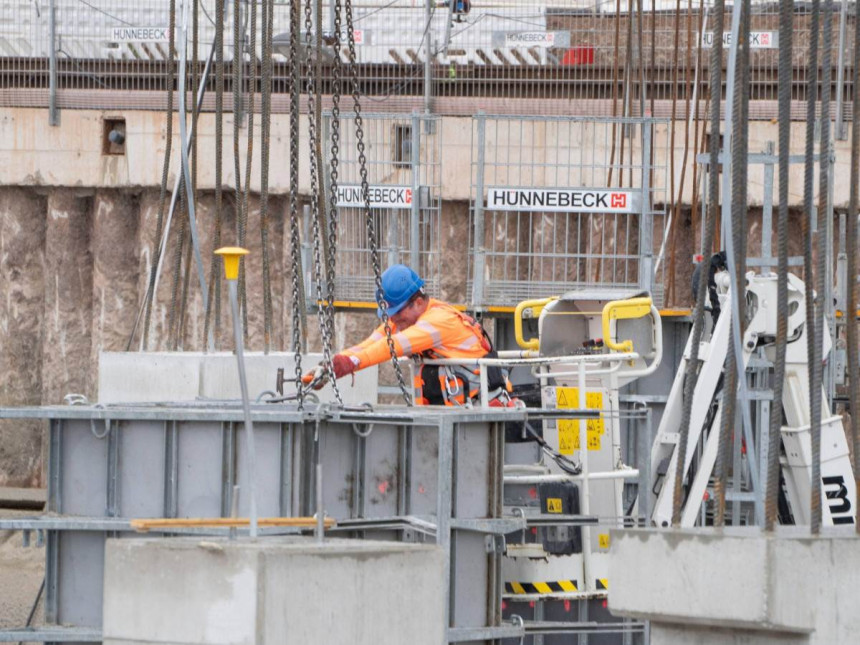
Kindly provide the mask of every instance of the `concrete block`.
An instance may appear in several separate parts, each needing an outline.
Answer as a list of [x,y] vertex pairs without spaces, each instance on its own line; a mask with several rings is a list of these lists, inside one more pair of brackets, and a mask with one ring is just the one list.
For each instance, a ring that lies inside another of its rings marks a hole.
[[624,530],[612,532],[613,556],[611,561],[609,607],[614,614],[652,621],[652,645],[669,645],[694,642],[703,645],[802,643],[810,645],[856,644],[860,626],[860,615],[856,610],[856,572],[860,566],[860,543],[853,534],[853,528],[827,530],[822,536],[813,538],[803,527],[782,527],[772,535],[755,528],[732,528],[721,531],[704,529],[675,531],[655,530]]
[[202,540],[198,538],[154,539],[111,539],[106,543],[103,639],[106,645],[133,643],[240,645],[271,643],[294,645],[321,643],[438,645],[445,642],[444,553],[437,546],[335,539],[319,544],[308,538],[280,538],[261,540]]
[[782,593],[779,606],[772,601],[781,584],[795,584],[795,574],[790,567],[774,560],[772,539],[760,535],[700,530],[678,531],[651,530],[612,531],[613,557],[611,561],[609,607],[615,613],[663,622],[700,624],[800,632],[810,632],[816,622],[801,587],[796,593]]
[[97,399],[101,403],[106,404],[126,402],[139,402],[188,401],[197,399],[200,389],[200,361],[184,353],[156,352],[152,353],[132,352],[100,352],[99,357],[99,378]]
[[[98,399],[100,403],[168,402],[190,401],[198,399],[239,399],[241,395],[235,354],[227,352],[207,354],[199,352],[102,352],[99,356],[99,378]],[[275,389],[277,368],[284,367],[287,378],[294,376],[294,354],[283,352],[265,354],[258,352],[247,352],[245,357],[249,394],[253,401],[263,391]],[[378,372],[375,366],[340,380],[338,384],[345,404],[352,405],[367,402],[376,404],[378,394]],[[323,357],[319,354],[303,355],[302,366],[309,368],[317,364]],[[317,392],[321,401],[334,401],[334,395],[330,385]],[[293,384],[286,384],[287,392],[293,388]]]

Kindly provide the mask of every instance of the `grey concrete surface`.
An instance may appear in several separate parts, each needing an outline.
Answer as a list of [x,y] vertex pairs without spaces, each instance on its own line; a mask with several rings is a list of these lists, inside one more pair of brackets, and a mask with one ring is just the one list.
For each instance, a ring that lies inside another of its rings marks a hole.
[[[168,352],[105,352],[100,354],[99,371],[98,401],[104,404],[126,402],[191,401],[199,398],[212,399],[240,399],[240,394],[236,357],[232,353]],[[277,369],[284,366],[286,378],[294,377],[294,357],[291,353],[275,352],[265,355],[259,352],[247,352],[245,356],[249,396],[254,400],[261,392],[275,390]],[[338,385],[345,403],[353,405],[365,402],[377,403],[377,369],[373,367],[357,372],[353,377],[340,378]],[[309,354],[303,357],[303,369],[310,369],[322,360],[321,354]],[[327,385],[317,393],[322,401],[335,400],[331,386]],[[284,392],[294,392],[294,384],[286,383]]]
[[261,541],[180,539],[109,539],[106,549],[103,638],[106,645],[137,643],[227,644],[278,643],[289,645],[320,643],[439,645],[444,642],[444,556],[436,546],[335,539],[318,545],[312,538],[289,538]]
[[657,530],[621,530],[612,532],[613,556],[609,573],[613,583],[609,593],[609,608],[614,614],[652,621],[652,645],[673,645],[692,642],[710,645],[801,643],[809,645],[847,645],[857,643],[860,632],[860,615],[856,610],[857,571],[860,566],[860,542],[851,530],[829,532],[818,538],[809,537],[808,529],[785,527],[770,536],[755,528],[728,528],[723,531],[703,529],[675,531]]

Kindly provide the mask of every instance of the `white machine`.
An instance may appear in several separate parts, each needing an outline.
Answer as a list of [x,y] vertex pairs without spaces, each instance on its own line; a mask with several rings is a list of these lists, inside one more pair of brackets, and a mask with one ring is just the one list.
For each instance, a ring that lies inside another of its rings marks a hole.
[[[655,372],[662,358],[662,332],[660,316],[649,297],[640,293],[617,299],[608,298],[605,292],[573,292],[558,298],[523,302],[516,309],[515,320],[517,343],[535,356],[533,371],[541,386],[541,401],[543,408],[600,410],[599,418],[583,421],[559,418],[543,422],[544,457],[537,464],[505,465],[506,503],[511,511],[528,513],[536,531],[519,541],[508,540],[503,570],[508,599],[553,597],[563,599],[604,598],[608,589],[609,527],[623,527],[625,512],[623,496],[625,481],[638,477],[638,471],[622,463],[622,410],[619,404],[619,390],[626,384]],[[523,339],[523,319],[538,317],[538,338]]]
[[[781,409],[776,405],[770,414],[783,414],[781,463],[784,495],[795,524],[809,524],[812,454],[810,430],[809,391],[804,282],[789,273],[789,308],[785,379]],[[729,339],[731,311],[728,273],[722,273],[717,280],[722,312],[709,335],[699,347],[699,375],[694,394],[688,448],[683,469],[686,494],[681,516],[681,526],[692,526],[701,522],[717,455],[718,433],[722,411],[722,376]],[[825,412],[821,426],[822,521],[825,526],[853,524],[856,501],[853,473],[841,417],[828,415],[829,406],[822,389],[822,408]],[[652,521],[656,526],[668,526],[671,522],[685,373],[691,350],[689,340],[673,385],[651,454]],[[762,354],[770,361],[774,359],[777,321],[777,277],[748,273],[746,290],[748,322],[742,345],[744,367],[748,366],[754,356]],[[823,357],[829,353],[832,342],[825,324]]]

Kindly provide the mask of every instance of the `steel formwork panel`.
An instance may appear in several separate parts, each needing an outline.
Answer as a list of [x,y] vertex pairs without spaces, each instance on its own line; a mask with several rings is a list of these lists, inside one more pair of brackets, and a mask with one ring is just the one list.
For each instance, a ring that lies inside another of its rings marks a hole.
[[[524,421],[527,412],[514,410],[495,411],[383,408],[359,413],[320,405],[301,412],[293,408],[257,405],[252,407],[257,445],[257,491],[260,516],[305,515],[315,506],[314,469],[309,460],[314,434],[319,433],[325,513],[343,523],[340,529],[404,540],[435,540],[450,557],[450,640],[458,640],[467,633],[510,633],[511,626],[501,626],[500,554],[487,552],[485,532],[509,532],[511,523],[502,521],[502,421]],[[247,474],[243,458],[242,414],[240,405],[207,403],[170,406],[153,405],[93,407],[0,408],[0,418],[38,418],[50,420],[48,517],[12,520],[8,527],[47,533],[46,621],[71,629],[69,639],[52,633],[51,640],[71,642],[74,630],[100,630],[105,537],[128,534],[130,517],[228,517],[234,483],[247,490]],[[240,515],[244,515],[247,501],[240,492]]]

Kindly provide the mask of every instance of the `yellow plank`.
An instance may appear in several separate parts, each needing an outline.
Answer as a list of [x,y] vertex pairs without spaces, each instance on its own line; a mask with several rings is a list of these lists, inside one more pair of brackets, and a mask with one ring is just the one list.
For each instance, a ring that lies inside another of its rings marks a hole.
[[[154,529],[185,528],[194,527],[242,527],[251,525],[249,518],[146,518],[144,519],[132,519],[129,524],[137,531],[144,532]],[[257,524],[262,527],[277,527],[282,526],[312,528],[316,526],[316,519],[311,517],[294,517],[290,518],[259,518]],[[325,528],[331,528],[336,524],[333,518],[325,518],[324,523]]]

